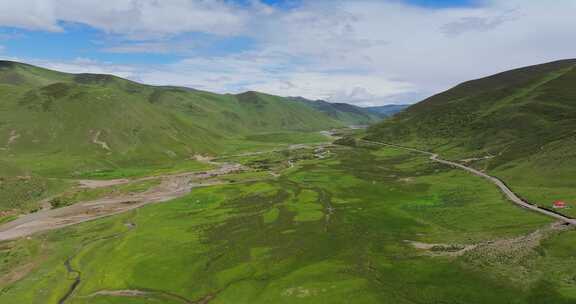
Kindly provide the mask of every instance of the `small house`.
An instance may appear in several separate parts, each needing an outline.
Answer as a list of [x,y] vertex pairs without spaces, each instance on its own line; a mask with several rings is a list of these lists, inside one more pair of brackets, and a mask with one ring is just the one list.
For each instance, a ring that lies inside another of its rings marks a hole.
[[561,201],[557,201],[553,203],[553,207],[556,209],[563,209],[567,207],[567,206],[566,202]]

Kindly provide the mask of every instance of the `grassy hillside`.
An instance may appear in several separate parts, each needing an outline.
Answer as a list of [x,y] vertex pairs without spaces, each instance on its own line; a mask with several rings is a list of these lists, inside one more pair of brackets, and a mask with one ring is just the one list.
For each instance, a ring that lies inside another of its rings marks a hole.
[[486,160],[476,161],[476,165],[504,178],[518,191],[532,200],[546,204],[555,199],[576,200],[576,192],[573,188],[573,179],[576,175],[576,103],[576,60],[564,60],[523,68],[464,83],[412,106],[400,114],[369,129],[369,137],[377,140],[401,143],[437,151],[452,159],[464,159],[489,156]]
[[59,176],[80,175],[109,168],[154,167],[168,164],[175,165],[197,153],[216,153],[232,149],[233,143],[252,135],[267,133],[313,132],[349,124],[347,120],[320,111],[311,106],[274,96],[253,92],[236,95],[223,95],[176,87],[157,87],[140,84],[109,75],[83,74],[66,74],[15,62],[0,61],[0,161],[14,167],[13,171]]

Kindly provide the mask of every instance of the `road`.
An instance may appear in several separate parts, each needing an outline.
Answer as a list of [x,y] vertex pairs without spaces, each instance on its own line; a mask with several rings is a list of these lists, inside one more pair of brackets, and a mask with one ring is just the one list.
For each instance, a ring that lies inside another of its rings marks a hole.
[[492,176],[473,168],[456,162],[441,159],[439,155],[434,153],[404,146],[366,140],[360,140],[366,143],[397,148],[423,154],[430,156],[430,160],[440,163],[465,170],[473,174],[484,178],[495,184],[508,199],[515,204],[523,208],[528,209],[572,225],[576,225],[576,219],[571,218],[542,208],[536,205],[534,205],[522,199],[515,193],[502,181],[496,177]]

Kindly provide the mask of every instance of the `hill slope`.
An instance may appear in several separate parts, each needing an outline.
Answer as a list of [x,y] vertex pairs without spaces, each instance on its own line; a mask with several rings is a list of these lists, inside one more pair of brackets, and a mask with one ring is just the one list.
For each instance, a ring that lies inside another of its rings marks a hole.
[[476,165],[504,178],[529,199],[548,202],[554,199],[570,199],[575,197],[572,178],[576,177],[576,94],[576,60],[564,60],[514,70],[461,84],[452,89],[429,98],[411,107],[394,117],[371,128],[368,137],[375,140],[400,143],[437,151],[452,159],[467,159],[477,157],[488,157]]
[[81,172],[108,166],[124,166],[154,164],[187,158],[196,153],[215,153],[231,149],[228,142],[242,139],[251,134],[298,131],[303,133],[347,125],[347,121],[329,115],[312,107],[280,97],[253,92],[236,95],[224,95],[176,87],[158,87],[145,85],[108,75],[62,73],[15,62],[0,61],[0,160],[25,169],[45,171],[52,173],[62,170],[69,172]]

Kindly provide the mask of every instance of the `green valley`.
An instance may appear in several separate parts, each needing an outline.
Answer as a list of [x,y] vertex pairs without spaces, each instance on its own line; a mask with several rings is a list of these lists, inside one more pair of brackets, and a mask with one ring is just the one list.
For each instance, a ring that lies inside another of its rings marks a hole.
[[[61,73],[5,61],[0,69],[1,115],[0,131],[6,143],[0,154],[0,212],[0,303],[140,303],[479,303],[576,303],[576,267],[573,224],[516,206],[493,182],[462,169],[432,153],[498,177],[529,200],[572,194],[570,187],[557,177],[571,177],[569,151],[572,116],[561,114],[571,107],[570,91],[563,79],[573,74],[574,61],[563,61],[506,73],[465,84],[419,103],[385,121],[359,107],[249,92],[223,95],[175,87],[153,87],[106,75]],[[563,110],[543,116],[533,103]],[[563,92],[554,104],[540,98],[559,95]],[[346,127],[373,124],[368,130]],[[515,116],[534,118],[523,124]],[[546,172],[539,165],[555,166]],[[530,178],[542,171],[541,179]]]
[[0,3],[0,304],[576,304],[576,4],[576,0],[546,1],[506,0],[57,0],[5,0]]

